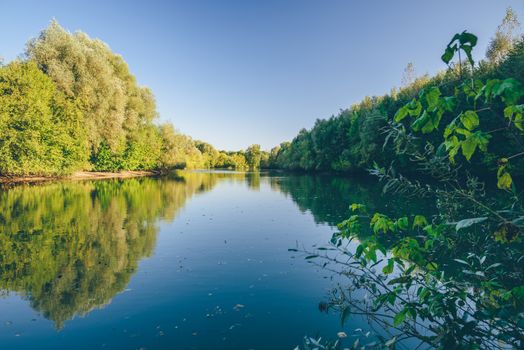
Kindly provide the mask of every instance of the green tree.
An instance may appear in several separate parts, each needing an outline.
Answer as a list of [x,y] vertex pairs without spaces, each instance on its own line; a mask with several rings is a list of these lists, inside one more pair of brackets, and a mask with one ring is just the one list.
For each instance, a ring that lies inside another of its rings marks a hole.
[[491,63],[500,63],[512,49],[517,40],[517,31],[520,26],[518,18],[514,10],[510,6],[506,11],[505,17],[495,33],[495,37],[491,39],[486,52],[486,56]]
[[196,148],[195,144],[191,138],[176,131],[172,124],[168,123],[160,125],[159,130],[162,143],[160,158],[160,165],[162,169],[185,168],[192,168],[199,167],[202,162],[202,156],[200,151]]
[[75,103],[56,90],[54,84],[45,74],[40,71],[34,62],[24,62],[16,61],[0,68],[0,136],[0,175],[35,175],[64,174],[80,168],[87,158],[85,138],[82,127],[84,118]]
[[248,147],[245,153],[245,156],[247,164],[250,169],[260,169],[261,153],[260,145],[256,144],[255,144]]
[[54,19],[49,26],[38,37],[28,43],[26,53],[28,59],[37,63],[39,68],[50,77],[60,91],[67,97],[75,100],[84,115],[90,149],[96,154],[100,145],[104,143],[114,152],[124,157],[129,156],[135,158],[122,162],[136,168],[145,168],[156,163],[157,152],[151,154],[152,159],[147,159],[145,153],[137,158],[137,150],[144,147],[132,144],[142,139],[139,135],[144,127],[149,130],[153,121],[157,116],[155,100],[150,90],[139,86],[122,57],[112,52],[106,44],[99,40],[89,38],[86,34],[79,32],[72,34],[63,29]]

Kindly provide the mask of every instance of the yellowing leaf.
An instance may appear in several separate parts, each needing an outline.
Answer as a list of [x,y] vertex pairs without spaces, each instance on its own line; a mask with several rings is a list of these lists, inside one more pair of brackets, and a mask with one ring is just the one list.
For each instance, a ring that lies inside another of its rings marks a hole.
[[507,172],[504,173],[498,177],[497,186],[500,189],[508,189],[511,187],[512,183],[512,179],[511,175]]

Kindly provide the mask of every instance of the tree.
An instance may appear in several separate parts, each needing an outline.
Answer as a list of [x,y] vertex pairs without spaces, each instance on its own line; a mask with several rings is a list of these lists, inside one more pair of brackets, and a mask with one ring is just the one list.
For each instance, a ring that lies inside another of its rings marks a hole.
[[206,168],[213,168],[216,166],[216,162],[219,155],[219,153],[211,144],[201,141],[195,141],[195,145],[197,148],[201,153],[203,157],[203,166]]
[[200,167],[203,162],[201,153],[191,138],[176,131],[172,124],[167,123],[160,125],[159,130],[162,145],[160,155],[160,167],[166,170],[176,168],[193,168]]
[[[113,153],[124,155],[133,153],[124,151],[137,139],[137,132],[146,125],[150,125],[157,116],[155,100],[150,90],[139,86],[122,57],[112,52],[108,45],[99,40],[92,39],[82,32],[68,33],[54,19],[47,29],[41,32],[40,36],[27,44],[26,55],[28,59],[37,63],[38,67],[53,80],[58,89],[67,97],[75,100],[84,115],[90,149],[96,154],[100,145],[104,142]],[[151,160],[146,160],[139,168],[155,162]]]
[[517,39],[516,32],[520,26],[520,23],[514,10],[510,7],[508,7],[505,15],[495,34],[495,37],[491,39],[487,49],[486,56],[491,63],[500,63],[514,46]]
[[404,70],[404,72],[401,83],[402,86],[408,86],[414,83],[416,79],[416,76],[414,66],[412,62],[409,62]]
[[245,157],[247,164],[249,168],[254,170],[260,168],[261,154],[260,145],[256,144],[249,146],[245,153]]
[[82,128],[83,116],[74,102],[55,89],[54,83],[40,70],[34,62],[15,61],[0,68],[0,136],[0,175],[37,175],[62,174],[70,172],[82,166],[87,158],[85,136]]

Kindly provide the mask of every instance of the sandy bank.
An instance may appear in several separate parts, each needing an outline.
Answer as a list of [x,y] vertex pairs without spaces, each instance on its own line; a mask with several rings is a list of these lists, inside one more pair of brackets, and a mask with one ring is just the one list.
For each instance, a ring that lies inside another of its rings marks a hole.
[[22,183],[27,182],[29,183],[36,182],[53,181],[66,179],[67,180],[96,180],[100,179],[123,178],[141,177],[158,175],[158,172],[152,171],[133,171],[111,172],[98,172],[82,171],[73,173],[72,175],[59,177],[55,176],[45,177],[47,176],[22,176],[6,177],[0,176],[0,183]]

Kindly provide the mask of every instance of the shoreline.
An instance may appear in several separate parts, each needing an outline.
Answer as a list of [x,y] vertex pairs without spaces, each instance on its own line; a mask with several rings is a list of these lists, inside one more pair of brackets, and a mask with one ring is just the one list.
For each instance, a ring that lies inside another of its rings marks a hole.
[[81,171],[69,175],[63,176],[16,176],[10,177],[0,176],[0,184],[36,183],[39,182],[57,181],[66,180],[91,180],[114,179],[120,179],[140,177],[153,176],[161,174],[157,171],[133,171],[111,172]]

